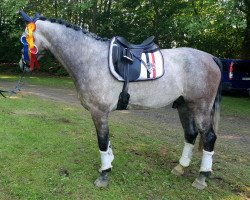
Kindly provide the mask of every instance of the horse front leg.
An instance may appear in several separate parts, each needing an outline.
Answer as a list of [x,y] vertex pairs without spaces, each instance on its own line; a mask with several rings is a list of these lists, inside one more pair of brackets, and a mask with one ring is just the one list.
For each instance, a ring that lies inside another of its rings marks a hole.
[[100,174],[99,179],[98,177],[94,183],[96,187],[107,187],[109,183],[108,178],[108,172],[110,172],[112,168],[112,164],[111,164],[114,158],[111,145],[109,140],[109,136],[108,117],[108,112],[94,111],[91,112],[91,113],[93,121],[95,125],[96,129],[98,142],[101,159],[101,167],[99,170]]

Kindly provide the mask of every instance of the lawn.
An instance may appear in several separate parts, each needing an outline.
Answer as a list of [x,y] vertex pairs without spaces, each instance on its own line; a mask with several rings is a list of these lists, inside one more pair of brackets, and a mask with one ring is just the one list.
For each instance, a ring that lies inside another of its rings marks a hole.
[[[23,78],[23,82],[26,84],[28,84],[41,85],[51,87],[56,87],[70,89],[74,88],[74,85],[72,79],[68,77],[59,77],[49,76],[45,77],[40,75],[31,75],[28,73],[27,72]],[[0,74],[0,80],[2,81],[13,82],[13,85],[15,85],[19,79],[20,76],[16,75]],[[0,89],[2,89],[1,86]]]
[[[177,164],[183,145],[183,135],[182,130],[178,123],[162,123],[162,121],[153,121],[128,111],[124,112],[114,112],[110,119],[110,133],[115,155],[115,159],[113,163],[114,168],[110,175],[110,186],[106,189],[99,189],[94,187],[93,182],[98,176],[100,161],[96,138],[95,129],[88,112],[78,105],[43,99],[30,95],[19,94],[10,98],[0,98],[1,123],[0,130],[0,199],[98,199],[167,199],[171,200],[188,199],[207,200],[218,199],[249,199],[250,178],[249,155],[245,148],[232,140],[220,140],[217,144],[217,154],[215,158],[214,173],[208,181],[209,187],[202,191],[195,190],[191,185],[198,173],[201,154],[196,151],[193,162],[184,177],[176,177],[171,174],[171,169]],[[224,97],[222,103],[222,128],[228,126],[223,121],[231,118],[236,119],[250,120],[250,109],[249,98],[242,98]],[[36,84],[55,87],[72,88],[73,84],[69,78],[52,78],[32,77],[24,79],[30,84]],[[242,135],[249,138],[249,132],[245,131],[247,127],[235,127]],[[1,81],[5,77],[6,81],[15,81],[17,77],[0,75]]]

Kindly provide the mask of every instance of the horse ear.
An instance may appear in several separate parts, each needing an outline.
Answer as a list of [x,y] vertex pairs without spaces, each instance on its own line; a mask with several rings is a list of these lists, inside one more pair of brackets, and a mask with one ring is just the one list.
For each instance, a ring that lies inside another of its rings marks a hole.
[[36,11],[35,17],[40,17],[41,15],[37,12]]
[[33,20],[34,21],[38,20],[41,16],[37,11]]
[[32,22],[33,21],[22,9],[21,14],[24,20],[28,22]]

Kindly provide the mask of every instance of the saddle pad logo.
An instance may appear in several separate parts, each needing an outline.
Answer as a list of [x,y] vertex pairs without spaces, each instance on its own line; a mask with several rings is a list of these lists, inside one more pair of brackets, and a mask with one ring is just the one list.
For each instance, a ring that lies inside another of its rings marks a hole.
[[[141,70],[140,77],[137,79],[140,80],[144,80],[155,79],[160,77],[164,74],[163,63],[163,59],[160,51],[158,49],[158,51],[151,53],[143,53],[141,57],[141,61],[142,60],[145,62],[141,62]],[[146,63],[149,68],[145,67],[145,63]]]

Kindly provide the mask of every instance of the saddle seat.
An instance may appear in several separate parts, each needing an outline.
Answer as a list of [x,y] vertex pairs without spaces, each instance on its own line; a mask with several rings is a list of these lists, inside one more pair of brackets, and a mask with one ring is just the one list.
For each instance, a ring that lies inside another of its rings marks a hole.
[[127,41],[125,38],[118,36],[117,39],[118,42],[125,47],[132,49],[141,49],[148,50],[146,49],[153,47],[151,46],[155,45],[154,41],[155,37],[153,36],[150,37],[145,40],[140,44],[133,44]]

